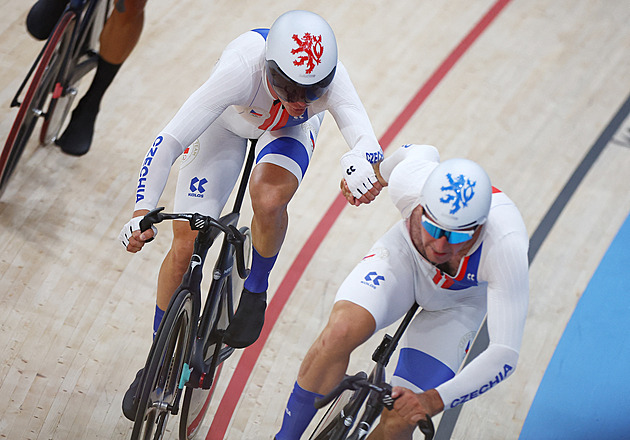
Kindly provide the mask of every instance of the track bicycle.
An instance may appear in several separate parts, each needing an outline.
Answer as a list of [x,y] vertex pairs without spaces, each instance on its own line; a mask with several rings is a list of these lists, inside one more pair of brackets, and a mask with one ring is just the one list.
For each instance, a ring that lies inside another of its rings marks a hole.
[[[185,219],[189,221],[191,229],[199,231],[195,241],[193,253],[187,270],[180,285],[172,297],[155,337],[145,364],[135,400],[136,411],[131,439],[163,439],[169,417],[179,414],[179,438],[183,440],[192,438],[198,431],[209,405],[223,363],[236,350],[224,343],[224,332],[232,319],[241,294],[244,280],[248,276],[251,253],[251,231],[246,225],[237,229],[242,204],[254,158],[256,140],[252,140],[232,211],[217,220],[200,214],[178,213],[171,214],[162,212],[163,208],[158,208],[148,213],[140,222],[140,230],[144,231],[165,220]],[[208,251],[217,238],[223,233],[223,242],[215,264],[205,304],[202,304],[201,285],[203,268]]]
[[[362,371],[352,376],[347,376],[331,392],[315,401],[315,407],[319,409],[332,402],[311,436],[309,440],[362,440],[367,436],[375,421],[382,412],[384,408],[393,409],[394,400],[391,396],[392,388],[385,380],[385,369],[402,335],[413,318],[419,306],[415,302],[403,319],[393,336],[386,334],[372,356],[372,360],[376,363],[369,375]],[[426,414],[426,418],[418,422],[418,427],[425,436],[425,440],[431,440],[436,432],[430,416]],[[357,417],[363,408],[360,419]]]
[[[96,67],[98,60],[97,49],[101,32],[109,14],[111,0],[70,0],[66,8],[19,88],[11,103],[11,107],[20,107],[0,155],[0,195],[4,191],[29,140],[39,118],[44,119],[39,139],[40,145],[49,145],[57,139],[75,99],[80,79]],[[25,89],[24,96],[20,102],[20,97]]]

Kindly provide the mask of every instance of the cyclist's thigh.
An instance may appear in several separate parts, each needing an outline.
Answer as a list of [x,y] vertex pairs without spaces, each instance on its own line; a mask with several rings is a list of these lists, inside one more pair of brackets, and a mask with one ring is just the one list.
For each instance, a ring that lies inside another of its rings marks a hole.
[[216,218],[220,216],[222,210],[238,178],[243,164],[247,146],[247,139],[237,136],[224,126],[220,117],[191,145],[185,151],[181,162],[175,195],[174,208],[175,212],[195,212]]
[[415,301],[414,292],[414,262],[409,252],[418,252],[410,248],[404,238],[404,222],[399,222],[378,240],[346,278],[338,290],[335,301],[345,300],[360,305],[371,313],[376,323],[376,331],[392,324],[406,313]]
[[323,113],[320,113],[301,124],[287,127],[277,130],[264,132],[257,143],[256,150],[256,164],[265,163],[271,163],[281,167],[292,173],[300,184],[311,159],[323,117]]
[[[462,299],[459,305],[442,310],[431,311],[423,310],[415,317],[403,337],[398,364],[391,384],[406,386],[417,391],[433,388],[453,377],[458,370],[468,351],[486,313],[486,303],[485,288],[471,288],[471,294]],[[411,382],[415,387],[410,386]]]

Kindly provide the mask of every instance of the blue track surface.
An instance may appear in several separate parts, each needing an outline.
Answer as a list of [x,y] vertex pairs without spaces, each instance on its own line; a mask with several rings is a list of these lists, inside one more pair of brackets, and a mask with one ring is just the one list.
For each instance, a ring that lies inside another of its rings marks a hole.
[[523,427],[520,438],[524,440],[571,439],[630,439],[630,319],[630,216],[628,216],[612,243],[578,303],[552,358],[541,383]]

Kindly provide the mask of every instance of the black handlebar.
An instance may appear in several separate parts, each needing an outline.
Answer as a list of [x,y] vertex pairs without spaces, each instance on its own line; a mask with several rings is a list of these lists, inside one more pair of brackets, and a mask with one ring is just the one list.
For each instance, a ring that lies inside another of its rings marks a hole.
[[[361,388],[368,388],[374,391],[378,394],[378,400],[389,410],[393,410],[395,399],[391,397],[392,387],[387,383],[382,383],[377,385],[369,381],[365,372],[360,372],[353,376],[345,376],[341,383],[334,388],[331,392],[320,398],[316,398],[314,405],[317,409],[321,409],[337,397],[343,392],[347,390],[357,390]],[[425,418],[417,422],[417,426],[424,435],[426,440],[432,440],[435,433],[435,429],[430,416],[426,413]]]
[[249,274],[249,269],[245,267],[244,250],[245,236],[234,226],[230,224],[226,224],[209,216],[202,215],[197,213],[193,214],[189,213],[163,213],[164,207],[158,207],[146,214],[140,222],[140,230],[143,232],[151,228],[152,226],[165,220],[185,219],[189,221],[191,229],[205,232],[212,228],[217,228],[224,233],[228,242],[233,245],[236,253],[236,264],[238,273],[240,278],[245,279]]
[[316,398],[314,404],[315,408],[321,409],[341,394],[344,390],[357,390],[365,386],[369,383],[367,380],[367,374],[364,372],[360,372],[353,376],[345,376],[344,378],[331,392],[320,398]]

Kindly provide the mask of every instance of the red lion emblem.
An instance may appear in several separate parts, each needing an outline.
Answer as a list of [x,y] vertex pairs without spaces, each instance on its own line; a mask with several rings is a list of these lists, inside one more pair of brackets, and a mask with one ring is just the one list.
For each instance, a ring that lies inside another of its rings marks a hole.
[[301,40],[296,33],[293,35],[293,39],[298,45],[297,49],[291,49],[291,54],[305,53],[301,55],[293,62],[295,66],[301,66],[305,64],[307,68],[305,74],[311,74],[316,64],[320,64],[324,48],[323,47],[321,35],[317,36],[312,35],[309,33],[305,33]]

